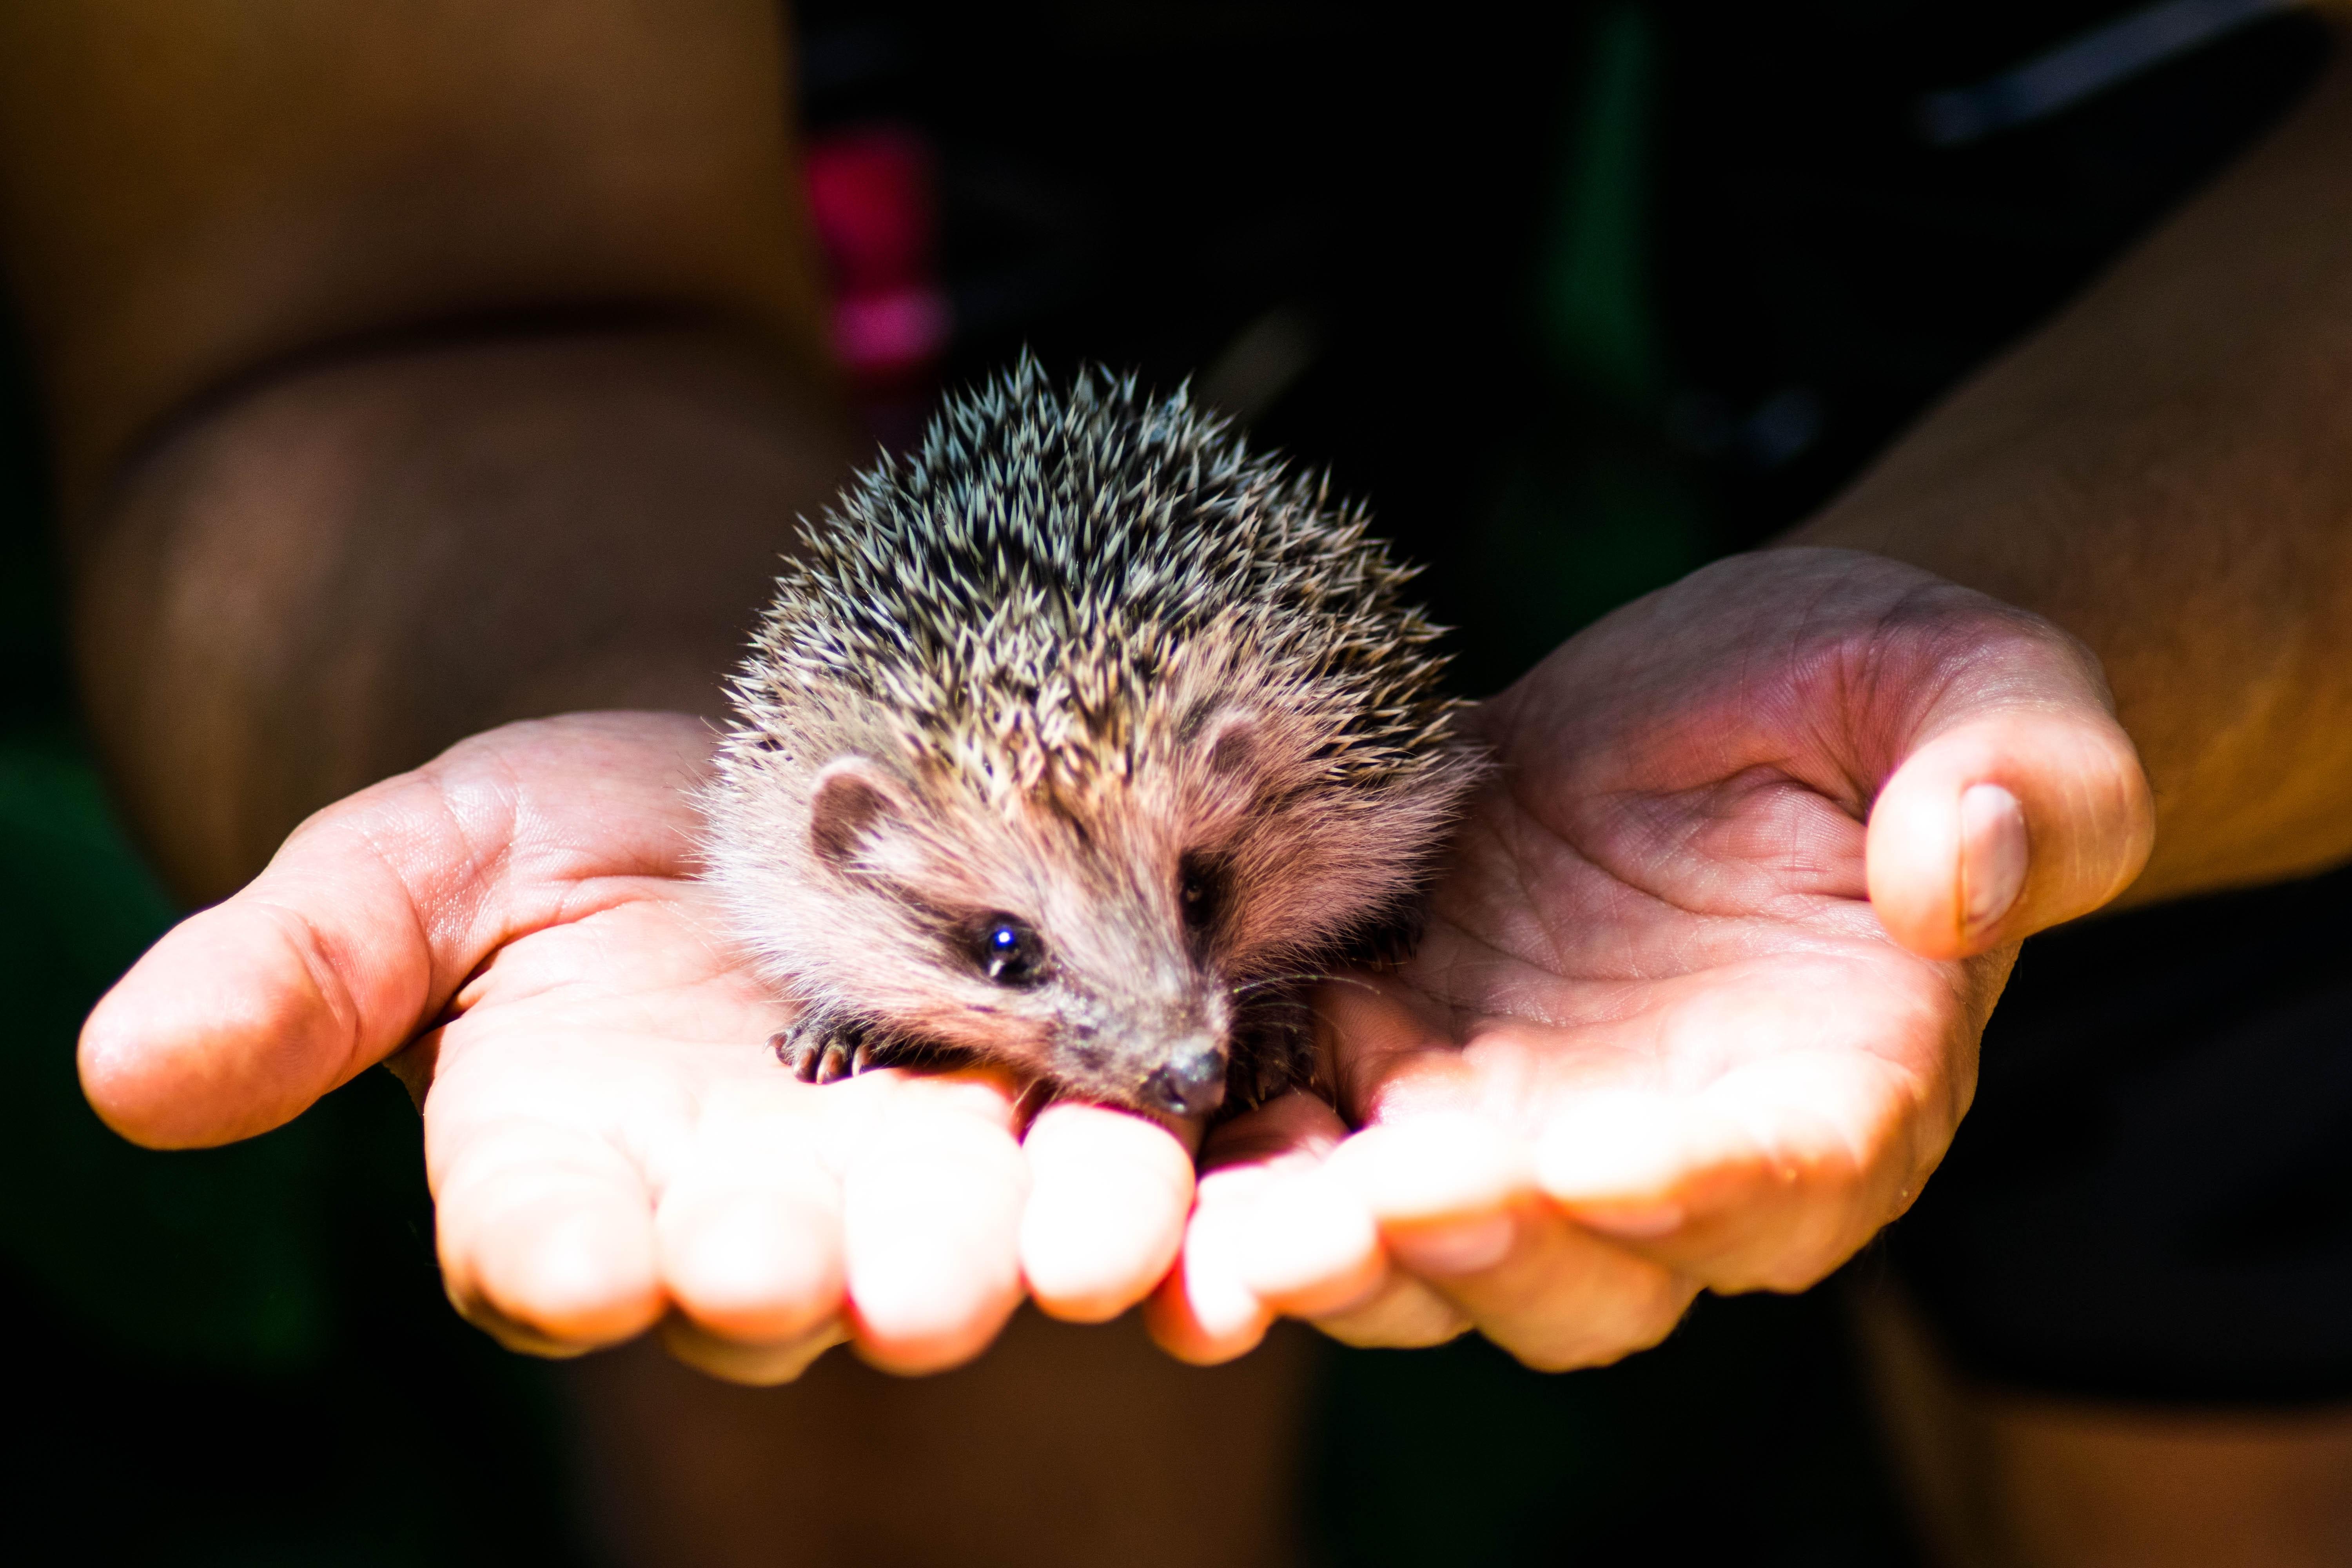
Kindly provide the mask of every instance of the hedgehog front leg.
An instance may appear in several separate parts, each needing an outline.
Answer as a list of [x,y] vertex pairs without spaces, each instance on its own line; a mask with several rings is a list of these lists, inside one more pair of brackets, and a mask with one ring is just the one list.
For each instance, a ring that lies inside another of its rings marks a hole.
[[861,1022],[816,1006],[804,1010],[791,1026],[773,1035],[770,1042],[777,1057],[801,1081],[821,1085],[849,1077],[857,1069],[870,1030]]
[[789,1028],[770,1037],[776,1055],[802,1081],[822,1085],[885,1067],[911,1064],[924,1054],[866,1021],[811,1007]]

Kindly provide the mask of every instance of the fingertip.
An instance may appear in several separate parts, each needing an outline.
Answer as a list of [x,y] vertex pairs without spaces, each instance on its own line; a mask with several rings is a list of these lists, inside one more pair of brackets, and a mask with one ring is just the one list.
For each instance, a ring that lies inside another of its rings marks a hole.
[[665,1349],[680,1363],[723,1381],[751,1387],[772,1387],[794,1381],[828,1350],[848,1340],[848,1331],[838,1318],[830,1319],[781,1342],[746,1342],[712,1332],[694,1321],[674,1314],[663,1320],[659,1331]]
[[1158,1124],[1099,1106],[1066,1102],[1048,1109],[1033,1121],[1023,1146],[1032,1179],[1020,1230],[1021,1265],[1031,1294],[1047,1314],[1080,1323],[1108,1321],[1146,1297],[1168,1271],[1181,1247],[1194,1186],[1192,1158],[1168,1131]]
[[1433,1279],[1473,1273],[1490,1268],[1512,1249],[1518,1226],[1514,1213],[1532,1184],[1528,1152],[1517,1134],[1474,1113],[1439,1110],[1419,1113],[1364,1129],[1334,1150],[1325,1168],[1351,1191],[1371,1215],[1388,1251],[1402,1267]]
[[1187,1364],[1206,1367],[1231,1363],[1256,1348],[1272,1326],[1275,1315],[1253,1298],[1238,1297],[1233,1309],[1221,1310],[1213,1301],[1207,1300],[1181,1266],[1170,1273],[1143,1301],[1140,1313],[1150,1338],[1166,1354]]
[[2062,712],[2037,710],[1990,713],[1936,737],[1902,763],[1873,805],[1866,833],[1866,881],[1873,908],[1891,936],[1921,956],[1948,960],[1971,957],[2098,908],[2127,889],[2145,865],[2153,842],[2153,799],[2129,739],[2104,710]]
[[1770,1162],[1748,1126],[1705,1102],[1629,1090],[1602,1090],[1581,1096],[1555,1113],[1533,1144],[1532,1167],[1535,1185],[1553,1207],[1583,1229],[1644,1250],[1647,1243],[1675,1244],[1693,1226],[1754,1194],[1759,1183],[1777,1191],[1795,1168]]
[[1419,1279],[1397,1273],[1370,1300],[1348,1310],[1312,1320],[1315,1329],[1342,1344],[1366,1349],[1424,1349],[1451,1342],[1475,1326],[1461,1308]]
[[[540,1353],[566,1353],[619,1342],[648,1329],[664,1311],[650,1198],[634,1168],[618,1151],[588,1133],[547,1124],[518,1122],[466,1143],[435,1180],[437,1238],[446,1289],[461,1312],[510,1344]],[[518,1334],[544,1342],[517,1344]]]
[[[458,1257],[445,1258],[445,1276],[460,1310],[512,1346],[538,1353],[572,1353],[621,1342],[646,1330],[661,1316],[664,1304],[656,1276],[650,1228],[643,1215],[593,1195],[551,1192],[534,1201],[518,1204],[473,1230]],[[514,1330],[538,1342],[517,1343],[517,1336]]]
[[844,1247],[856,1353],[882,1370],[908,1375],[944,1370],[977,1356],[1006,1322],[1020,1301],[1019,1224],[1028,1180],[1020,1150],[1003,1122],[950,1106],[900,1104],[844,1178]]
[[133,1142],[155,1148],[202,1148],[256,1135],[291,1121],[339,1080],[351,1059],[348,1028],[320,994],[317,978],[275,921],[232,904],[200,912],[166,933],[101,999],[83,1024],[76,1057],[85,1095],[106,1124]]
[[1242,1285],[1262,1303],[1285,1314],[1310,1318],[1346,1310],[1368,1299],[1381,1286],[1389,1266],[1373,1217],[1359,1199],[1325,1170],[1273,1173],[1237,1213],[1234,1258]]
[[1865,835],[1865,878],[1871,906],[1889,935],[1910,951],[1929,958],[1951,960],[1966,956],[1960,890],[1960,780],[1927,777],[1916,758],[1895,775],[1872,807]]
[[1204,1200],[1195,1207],[1179,1258],[1143,1304],[1142,1314],[1149,1333],[1170,1355],[1193,1365],[1213,1365],[1234,1360],[1257,1346],[1273,1323],[1275,1312],[1243,1283],[1236,1258],[1239,1240],[1236,1206],[1204,1188]]
[[839,1315],[845,1289],[837,1205],[820,1205],[791,1192],[753,1188],[705,1195],[679,1194],[665,1199],[657,1223],[662,1274],[671,1299],[694,1326],[722,1342],[764,1348],[798,1341]]

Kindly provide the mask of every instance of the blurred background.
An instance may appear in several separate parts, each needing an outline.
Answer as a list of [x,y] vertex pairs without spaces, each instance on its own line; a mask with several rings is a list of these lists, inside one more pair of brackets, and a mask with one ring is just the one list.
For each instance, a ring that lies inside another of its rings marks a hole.
[[[835,342],[874,441],[907,440],[938,395],[1033,347],[1057,371],[1096,361],[1195,393],[1370,504],[1454,635],[1463,689],[1491,691],[1596,615],[1802,517],[1952,381],[2036,321],[2282,112],[2321,60],[2317,23],[2279,15],[2210,40],[2030,122],[1955,142],[1921,108],[2134,7],[2065,0],[1959,5],[1584,4],[1530,10],[1475,0],[1397,16],[1318,1],[1021,0],[979,8],[814,0],[797,8],[809,195],[835,287]],[[182,1563],[591,1563],[558,1385],[458,1322],[440,1298],[413,1110],[389,1075],[369,1074],[281,1131],[226,1151],[155,1155],[114,1141],[80,1101],[71,1042],[87,1006],[175,914],[123,837],[76,731],[47,548],[37,413],[12,351],[0,405],[0,624],[7,672],[0,723],[0,981],[12,1003],[5,1050],[16,1111],[0,1149],[6,1401],[28,1443],[5,1482],[11,1555]],[[1650,1563],[1660,1539],[1756,1564],[1900,1564],[1913,1560],[1854,1384],[1833,1282],[1803,1297],[1706,1300],[1667,1346],[1613,1369],[1540,1379],[1475,1342],[1423,1353],[1328,1352],[1307,1513],[1316,1552],[1332,1563]],[[1399,1500],[1432,1484],[1492,1500],[1439,1538]]]

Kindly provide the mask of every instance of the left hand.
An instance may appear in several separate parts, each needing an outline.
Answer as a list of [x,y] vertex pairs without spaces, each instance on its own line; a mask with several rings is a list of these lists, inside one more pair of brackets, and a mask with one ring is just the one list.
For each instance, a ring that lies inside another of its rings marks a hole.
[[1184,1256],[1149,1309],[1160,1342],[1186,1360],[1219,1361],[1249,1348],[1276,1312],[1304,1316],[1351,1343],[1423,1345],[1475,1327],[1532,1365],[1559,1369],[1608,1362],[1664,1338],[1698,1290],[1801,1289],[1832,1271],[1911,1203],[1946,1149],[1974,1090],[1977,1041],[2023,936],[2107,902],[2146,861],[2154,820],[2147,786],[2088,651],[2046,622],[1916,569],[1850,551],[1788,550],[1729,559],[1624,608],[1572,639],[1478,715],[1500,768],[1463,829],[1420,951],[1398,976],[1327,988],[1320,1001],[1334,1107],[1298,1094],[1227,1124],[1208,1149]]
[[562,1357],[616,1343],[656,1325],[681,1360],[739,1383],[783,1382],[836,1342],[896,1372],[936,1372],[980,1354],[1026,1292],[1051,1314],[1081,1321],[1113,1317],[1151,1289],[1173,1256],[1192,1191],[1190,1152],[1161,1126],[1103,1107],[1066,1104],[1024,1119],[1018,1085],[1003,1074],[878,1072],[822,1089],[797,1081],[764,1042],[791,1015],[727,942],[715,893],[695,876],[693,786],[709,767],[710,727],[683,713],[587,713],[503,726],[317,813],[247,889],[168,932],[98,1006],[80,1042],[83,1081],[100,1115],[134,1141],[163,1148],[213,1144],[266,1131],[368,1067],[388,1060],[420,1100],[444,1281],[459,1311],[513,1349]]

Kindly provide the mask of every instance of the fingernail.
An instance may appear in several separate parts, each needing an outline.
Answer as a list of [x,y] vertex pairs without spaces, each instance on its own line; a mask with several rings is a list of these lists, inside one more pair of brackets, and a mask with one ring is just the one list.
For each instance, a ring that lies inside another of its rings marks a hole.
[[2021,889],[2029,866],[2030,851],[2027,825],[2020,802],[2010,791],[1995,784],[1978,784],[1965,790],[1960,799],[1960,903],[1964,933],[1971,938],[1989,930],[2008,913]]
[[1444,1277],[1468,1275],[1493,1267],[1507,1254],[1516,1237],[1516,1226],[1511,1215],[1498,1215],[1474,1221],[1393,1231],[1386,1237],[1391,1254],[1416,1273]]

